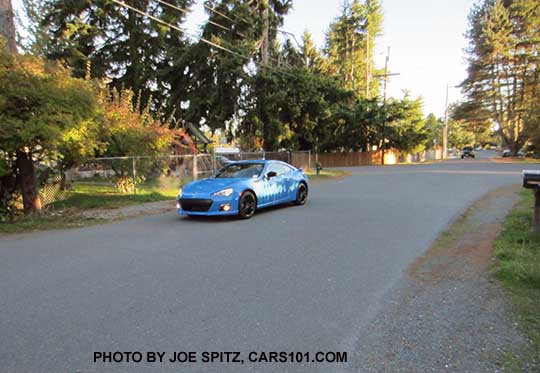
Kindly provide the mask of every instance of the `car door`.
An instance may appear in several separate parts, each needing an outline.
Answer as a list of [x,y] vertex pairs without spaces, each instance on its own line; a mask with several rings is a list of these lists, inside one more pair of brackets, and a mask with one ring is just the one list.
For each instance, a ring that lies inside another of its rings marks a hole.
[[289,166],[285,164],[281,164],[280,181],[281,186],[282,184],[283,191],[282,202],[286,202],[294,200],[296,197],[296,180],[295,176],[294,169]]
[[263,176],[256,182],[256,190],[258,202],[258,207],[262,207],[270,205],[274,203],[278,192],[276,176],[269,179],[265,176],[270,172],[278,172],[275,163],[269,163],[263,172]]
[[283,176],[286,190],[284,197],[285,201],[293,201],[296,199],[296,195],[298,182],[298,178],[296,172],[295,174],[295,169],[287,165],[282,165],[285,169]]
[[290,174],[291,168],[283,164],[277,163],[275,167],[277,175],[275,178],[276,186],[276,195],[274,203],[279,203],[284,202],[289,200],[290,178]]

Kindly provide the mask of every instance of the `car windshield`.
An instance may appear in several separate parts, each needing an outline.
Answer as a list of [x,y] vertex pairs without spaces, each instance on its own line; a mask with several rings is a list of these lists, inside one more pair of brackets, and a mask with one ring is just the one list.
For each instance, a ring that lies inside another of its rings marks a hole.
[[471,151],[474,149],[471,147],[465,147],[464,146],[463,151]]
[[264,167],[264,163],[234,163],[224,167],[216,174],[215,178],[257,178],[261,173]]

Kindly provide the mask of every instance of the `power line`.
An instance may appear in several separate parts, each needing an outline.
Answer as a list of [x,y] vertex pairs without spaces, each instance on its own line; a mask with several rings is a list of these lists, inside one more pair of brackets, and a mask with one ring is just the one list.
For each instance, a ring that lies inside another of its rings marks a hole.
[[[183,33],[197,40],[197,36],[196,36],[177,26],[162,20],[157,17],[147,13],[126,3],[122,1],[116,0],[112,0],[113,2],[134,12],[147,17],[172,29]],[[213,42],[203,37],[200,37],[199,40],[209,45],[243,59],[247,61],[251,61],[252,57],[247,56],[243,54]],[[276,68],[269,66],[265,64],[259,64],[258,66],[281,73],[288,76],[293,77],[299,77],[299,76],[285,71],[281,71]]]
[[302,45],[299,42],[294,33],[284,30],[275,28],[271,28],[282,34],[292,36],[292,37],[296,43],[299,48],[302,49]]
[[237,34],[242,37],[246,38],[247,36],[244,34],[226,26],[220,24],[216,22],[209,19],[208,18],[207,22],[220,28],[226,30],[233,32]]
[[[210,11],[228,20],[236,26],[239,27],[237,20],[239,19],[245,23],[250,24],[244,17],[239,17],[235,19],[232,18],[222,12],[217,10],[215,7],[213,8],[206,4],[203,4],[204,7]],[[299,48],[302,49],[302,45],[301,44],[294,33],[284,30],[276,28],[271,27],[269,28],[285,35],[293,36],[292,37]],[[227,30],[234,32],[240,35],[240,36],[247,37],[247,36],[237,31],[217,23],[214,21],[208,20],[208,22],[221,28]],[[269,58],[274,60],[274,62],[280,62],[270,57]]]
[[[163,0],[156,0],[157,2],[162,4],[170,8],[181,12],[187,15],[188,14],[190,13],[190,10],[176,6],[176,5],[170,3]],[[245,38],[247,36],[246,35],[239,32],[209,19],[208,22],[209,23],[218,27],[222,29],[234,32],[241,36]],[[205,3],[205,7],[207,7],[206,5]]]
[[[212,12],[221,16],[226,19],[227,19],[237,25],[236,20],[217,10],[216,9],[215,7],[213,8],[206,4],[203,4],[204,7]],[[240,17],[239,16],[240,20],[248,24],[251,23],[245,19],[246,18]]]
[[166,2],[162,0],[156,0],[157,2],[167,6],[173,9],[177,10],[186,14],[186,15],[190,13],[190,10],[182,8],[179,7],[173,4]]

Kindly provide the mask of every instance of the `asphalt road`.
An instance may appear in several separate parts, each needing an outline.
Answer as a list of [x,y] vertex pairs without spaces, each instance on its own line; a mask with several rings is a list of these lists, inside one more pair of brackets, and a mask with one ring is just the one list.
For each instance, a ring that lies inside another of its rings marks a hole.
[[[364,336],[366,324],[376,316],[388,290],[398,282],[409,264],[422,254],[441,231],[473,201],[497,187],[520,182],[522,168],[540,168],[536,165],[499,164],[486,160],[457,160],[439,164],[354,168],[349,178],[313,185],[307,206],[276,208],[260,212],[250,220],[179,218],[172,214],[145,217],[123,222],[80,229],[0,237],[0,372],[183,371],[348,371],[354,369],[353,352]],[[350,360],[347,364],[205,364],[201,362],[189,364],[93,363],[94,351],[195,351],[201,356],[202,351],[241,351],[247,361],[249,351],[348,351]]]

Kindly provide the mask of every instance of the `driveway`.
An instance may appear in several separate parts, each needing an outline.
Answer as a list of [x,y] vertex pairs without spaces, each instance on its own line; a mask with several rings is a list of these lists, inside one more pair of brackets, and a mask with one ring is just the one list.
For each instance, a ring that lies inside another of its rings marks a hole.
[[[408,265],[424,253],[440,232],[471,203],[492,189],[520,182],[522,169],[539,166],[495,163],[488,160],[458,160],[427,165],[352,168],[350,177],[313,186],[308,204],[301,207],[276,208],[258,213],[251,220],[178,218],[172,213],[88,228],[11,236],[0,239],[0,371],[10,372],[171,371],[347,371],[353,368],[353,350],[365,336],[365,327],[379,312],[389,289],[399,282]],[[349,351],[348,364],[281,364],[247,363],[243,364],[167,363],[160,364],[130,363],[93,363],[96,351],[194,351],[201,355],[203,351],[240,351],[245,359],[250,351],[292,351],[296,352]]]

